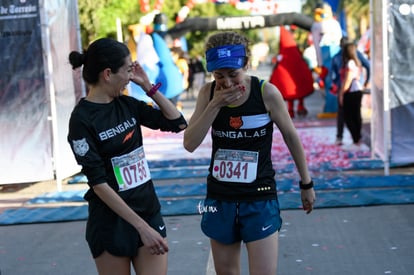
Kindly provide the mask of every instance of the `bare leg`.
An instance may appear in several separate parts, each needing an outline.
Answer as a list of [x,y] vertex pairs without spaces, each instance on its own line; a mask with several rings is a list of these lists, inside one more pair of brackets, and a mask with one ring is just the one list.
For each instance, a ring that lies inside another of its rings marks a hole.
[[216,273],[218,275],[240,275],[240,261],[241,243],[236,243],[228,245],[223,244],[214,240],[210,240]]
[[150,253],[146,247],[140,247],[138,251],[138,255],[133,259],[133,265],[136,275],[166,275],[167,273],[168,257],[168,253],[158,255],[154,255],[150,254]]
[[246,245],[248,253],[249,265],[249,269],[250,275],[275,275],[277,270],[278,254],[278,232],[275,233],[263,239],[256,241],[247,243]]
[[123,257],[115,256],[111,254],[106,251],[104,251],[101,255],[96,258],[95,257],[95,262],[98,272],[99,275],[110,275],[114,274],[125,275],[130,275],[130,258],[128,257]]

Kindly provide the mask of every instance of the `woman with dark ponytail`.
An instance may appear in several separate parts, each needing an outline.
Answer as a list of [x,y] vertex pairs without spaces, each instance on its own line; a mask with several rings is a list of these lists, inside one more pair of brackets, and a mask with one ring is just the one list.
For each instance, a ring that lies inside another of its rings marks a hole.
[[[73,69],[82,68],[82,75],[88,87],[88,93],[75,107],[70,117],[68,140],[77,161],[88,180],[89,189],[83,198],[88,201],[89,211],[86,232],[86,238],[99,274],[130,274],[131,264],[137,274],[167,274],[167,248],[166,229],[161,213],[159,200],[156,195],[144,151],[141,126],[164,131],[179,132],[187,127],[186,121],[173,104],[158,91],[161,83],[152,85],[143,69],[138,62],[132,62],[128,48],[123,44],[112,39],[102,38],[92,43],[84,53],[74,51],[69,54],[69,61]],[[141,87],[156,104],[156,109],[141,101],[122,94],[130,80]]]

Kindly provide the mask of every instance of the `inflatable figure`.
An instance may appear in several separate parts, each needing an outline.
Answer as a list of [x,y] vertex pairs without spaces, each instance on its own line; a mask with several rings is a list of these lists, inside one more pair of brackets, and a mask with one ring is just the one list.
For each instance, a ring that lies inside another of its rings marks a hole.
[[[173,99],[183,92],[183,88],[182,79],[183,77],[179,69],[175,64],[169,47],[165,38],[164,40],[166,27],[166,17],[162,14],[156,14],[154,17],[154,31],[149,34],[145,31],[148,27],[141,24],[131,25],[129,28],[131,34],[131,38],[127,45],[131,51],[131,57],[135,59],[140,63],[147,74],[150,80],[154,84],[158,82],[162,84],[159,90],[162,93],[169,99]],[[152,101],[139,86],[131,82],[128,88],[128,93],[132,96],[148,103],[152,103]]]
[[324,114],[318,115],[321,117],[335,117],[337,110],[337,100],[336,95],[330,93],[330,86],[331,84],[329,79],[325,78],[327,71],[330,66],[332,57],[340,50],[340,40],[342,37],[342,30],[340,24],[333,16],[331,6],[326,3],[316,5],[314,13],[314,23],[312,24],[311,31],[316,53],[318,63],[318,67],[314,69],[324,81],[323,89],[325,90],[325,99]]
[[164,39],[157,33],[153,32],[151,35],[153,40],[155,50],[160,60],[160,72],[157,77],[156,82],[162,83],[162,85],[159,89],[169,100],[177,96],[183,92],[183,77],[179,69],[174,62],[171,52],[166,43]]
[[313,42],[311,33],[309,33],[307,37],[307,45],[308,45],[303,51],[302,55],[306,62],[309,68],[312,72],[312,75],[314,83],[314,88],[315,90],[319,90],[324,84],[321,78],[321,74],[316,72],[316,71],[318,67],[317,59],[315,47]]
[[306,116],[308,112],[304,104],[304,98],[314,92],[312,73],[297,46],[292,34],[284,27],[280,27],[280,43],[278,59],[269,81],[275,85],[279,89],[282,94],[283,98],[287,101],[289,113],[291,117],[295,117],[294,106],[295,99],[298,101],[297,112],[298,116]]
[[[130,54],[135,53],[135,58],[132,60],[137,60],[141,65],[147,74],[149,79],[153,83],[157,83],[157,78],[160,73],[160,69],[161,65],[160,63],[160,59],[154,47],[154,44],[151,36],[142,31],[138,32],[140,33],[132,32],[135,34],[133,38],[136,42],[135,50]],[[147,103],[152,102],[151,98],[147,96],[140,86],[132,82],[130,82],[128,91],[130,95],[140,100],[147,102]],[[132,27],[129,28],[132,29]]]

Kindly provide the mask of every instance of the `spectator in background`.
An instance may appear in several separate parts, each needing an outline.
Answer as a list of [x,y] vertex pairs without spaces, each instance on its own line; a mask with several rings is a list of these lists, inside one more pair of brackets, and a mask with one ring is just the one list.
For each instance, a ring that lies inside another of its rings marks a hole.
[[343,117],[346,125],[352,136],[353,143],[344,149],[355,151],[364,149],[361,141],[362,119],[361,110],[362,92],[365,87],[361,84],[362,70],[361,62],[358,57],[355,43],[349,41],[344,44],[342,51],[342,65],[340,73],[341,83],[338,94],[339,102],[339,106],[342,106],[343,110]]
[[198,94],[198,92],[204,84],[205,83],[206,71],[203,63],[201,57],[198,56],[190,59],[189,68],[189,87],[187,91],[189,100],[190,99],[194,99],[195,97],[195,90]]
[[[328,73],[328,77],[332,80],[331,88],[331,92],[337,95],[338,90],[341,86],[341,82],[340,71],[343,65],[343,49],[347,44],[352,43],[347,37],[342,37],[340,44],[341,48],[339,51],[332,59],[331,67]],[[344,121],[344,115],[343,106],[339,104],[339,95],[338,98],[337,124],[336,140],[335,144],[340,146],[343,145],[343,134],[345,122]],[[363,89],[367,89],[369,87],[370,69],[370,64],[368,60],[364,56],[364,54],[357,50],[356,53],[359,60],[362,66],[365,70],[365,81],[363,85]]]
[[[174,61],[183,77],[183,91],[181,92],[187,91],[187,90],[189,86],[189,67],[188,60],[186,56],[186,54],[182,49],[181,47],[172,47],[171,50],[172,56]],[[181,94],[180,94],[170,100],[180,109],[182,108],[182,107],[179,101],[179,98]]]

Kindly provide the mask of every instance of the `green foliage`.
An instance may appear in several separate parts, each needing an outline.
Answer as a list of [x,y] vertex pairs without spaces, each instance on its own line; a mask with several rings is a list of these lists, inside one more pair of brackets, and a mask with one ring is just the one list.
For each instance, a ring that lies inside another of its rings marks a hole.
[[174,26],[175,24],[175,19],[178,12],[181,8],[183,6],[184,6],[187,1],[172,1],[164,0],[164,3],[161,12],[165,14],[166,15],[168,19],[167,28],[170,28]]
[[[83,47],[87,47],[88,44],[99,37],[109,37],[116,38],[116,21],[118,17],[121,20],[124,39],[128,41],[129,35],[128,26],[139,23],[141,17],[145,15],[140,12],[139,0],[102,0],[98,1],[94,0],[78,0],[79,16],[82,41]],[[250,14],[246,11],[238,10],[233,6],[229,4],[215,4],[211,2],[200,4],[196,4],[190,11],[189,17],[206,17],[229,16],[238,16]],[[190,50],[190,56],[202,55],[204,51],[204,43],[207,36],[214,32],[198,31],[185,34]],[[167,28],[172,28],[175,24],[176,15],[179,11],[189,0],[175,0],[169,1],[165,0],[161,12],[168,17]],[[257,41],[259,36],[257,34],[258,30],[250,30],[245,32],[248,37],[253,41]],[[150,7],[154,7],[155,0],[150,0]]]
[[137,20],[139,17],[139,6],[136,1],[118,0],[102,0],[98,1],[92,0],[78,0],[79,17],[82,41],[82,45],[85,47],[94,40],[100,37],[116,37],[116,21],[118,17],[122,23],[128,22],[132,22],[133,19]]
[[[347,28],[347,33],[351,33],[356,35],[356,38],[360,37],[361,35],[359,27],[360,22],[363,17],[369,18],[369,8],[370,0],[340,0],[338,11],[333,11],[334,15],[337,16],[339,11],[345,11],[346,15],[346,20],[348,21]],[[322,2],[319,0],[306,0],[306,1],[302,8],[302,13],[313,17],[314,9],[317,3]]]
[[[100,37],[116,37],[116,21],[118,17],[121,21],[123,30],[124,39],[127,40],[129,35],[128,26],[139,23],[141,17],[146,15],[140,12],[139,0],[78,0],[80,28],[83,48],[85,47],[92,41]],[[244,11],[238,10],[230,4],[216,4],[208,2],[201,4],[196,4],[190,11],[189,17],[206,17],[229,16],[237,16],[248,15],[249,11]],[[356,28],[361,17],[369,13],[369,0],[341,0],[341,4],[345,9],[353,21],[352,26]],[[202,55],[204,51],[204,44],[207,37],[214,32],[199,31],[195,31],[184,35],[187,39],[191,56]],[[168,19],[167,28],[172,28],[175,23],[175,19],[178,12],[189,0],[165,0],[161,12],[165,14]],[[316,4],[319,0],[306,0],[301,13],[313,17],[313,11]],[[299,46],[302,47],[305,43],[308,32],[298,28],[295,35]],[[260,30],[243,31],[253,43],[260,42]],[[155,0],[150,0],[150,7],[154,7]],[[275,41],[267,40],[271,44]]]
[[127,22],[131,22],[131,20],[140,18],[135,15],[138,13],[138,4],[134,1],[127,1],[111,0],[105,8],[96,11],[96,15],[99,23],[97,30],[96,35],[100,37],[103,36],[107,36],[116,37],[116,21],[118,17],[121,21],[121,23]]

